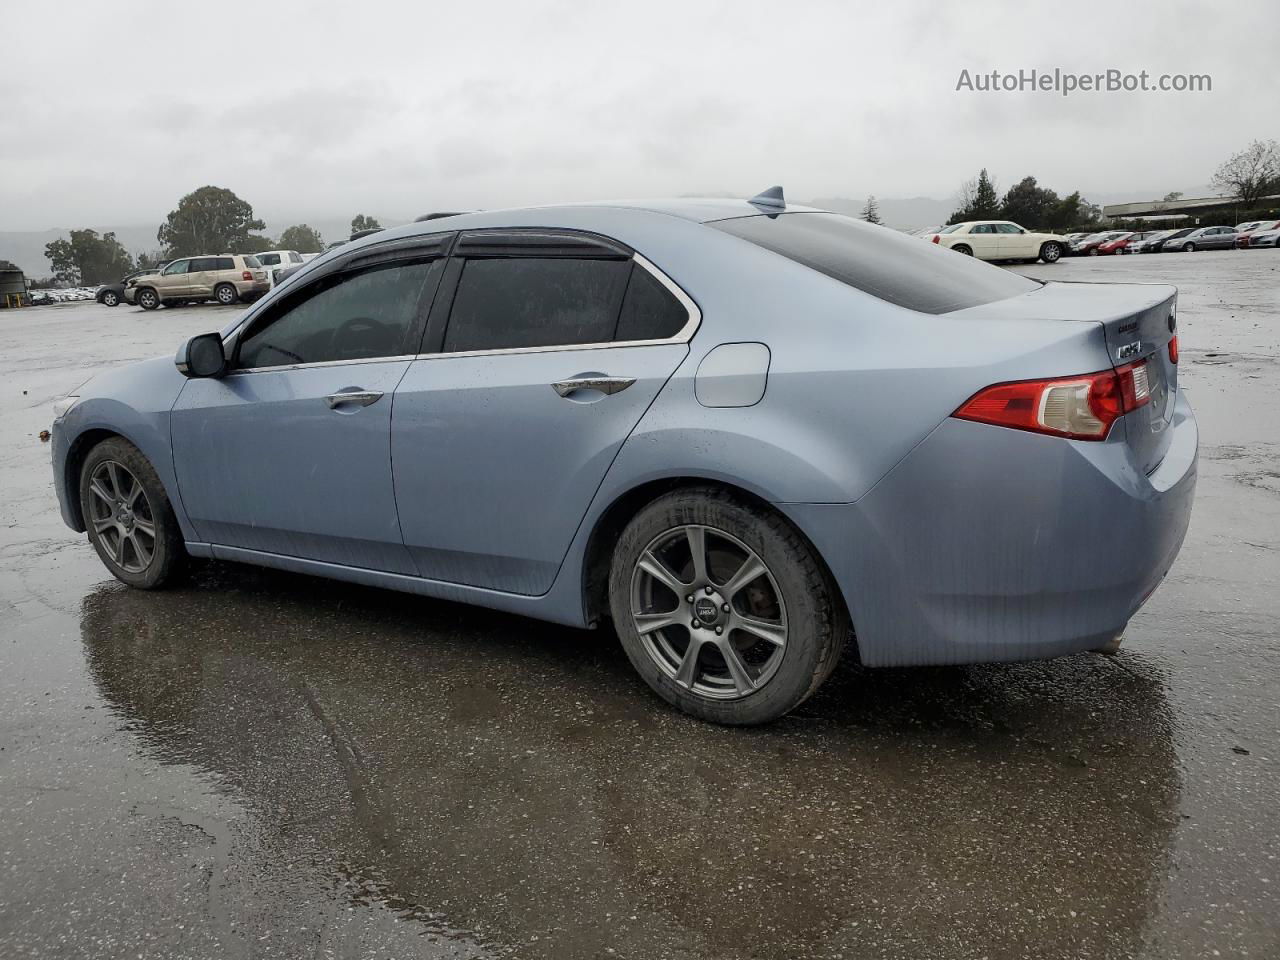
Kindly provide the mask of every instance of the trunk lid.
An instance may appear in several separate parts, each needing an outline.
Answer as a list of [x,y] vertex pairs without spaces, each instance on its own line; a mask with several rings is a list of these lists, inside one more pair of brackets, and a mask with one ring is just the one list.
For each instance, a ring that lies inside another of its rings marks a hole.
[[[1123,429],[1136,461],[1148,474],[1158,466],[1167,449],[1177,387],[1177,367],[1170,356],[1169,345],[1175,333],[1176,287],[1160,284],[1047,283],[1038,290],[973,309],[985,317],[1019,317],[1031,320],[1093,321],[1102,325],[1109,357],[1099,359],[1098,370],[1108,362],[1116,369],[1144,361],[1151,397],[1150,402],[1124,416],[1112,429]],[[1062,370],[1064,376],[1095,371]]]

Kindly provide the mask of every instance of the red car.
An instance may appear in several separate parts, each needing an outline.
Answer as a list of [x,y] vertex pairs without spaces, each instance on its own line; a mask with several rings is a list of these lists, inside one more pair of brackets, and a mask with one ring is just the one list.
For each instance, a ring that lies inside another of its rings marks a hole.
[[1236,227],[1237,235],[1236,244],[1237,248],[1245,248],[1249,246],[1251,234],[1268,232],[1273,230],[1280,229],[1280,222],[1273,219],[1242,224]]
[[1124,233],[1100,244],[1095,248],[1098,255],[1117,254],[1127,253],[1127,246],[1131,243],[1143,240],[1154,235],[1155,231],[1148,231],[1144,232],[1136,232]]

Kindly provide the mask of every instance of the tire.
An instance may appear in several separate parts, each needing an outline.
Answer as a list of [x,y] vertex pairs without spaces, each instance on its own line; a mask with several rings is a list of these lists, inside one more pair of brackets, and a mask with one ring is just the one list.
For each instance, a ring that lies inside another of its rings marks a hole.
[[1189,242],[1182,245],[1182,252],[1193,252],[1197,249],[1195,243]]
[[89,538],[103,563],[115,577],[130,586],[142,589],[156,589],[170,582],[179,574],[187,559],[182,537],[168,497],[153,467],[136,447],[122,438],[114,437],[100,443],[89,452],[82,465],[79,480],[80,503]]
[[[643,678],[665,701],[698,718],[728,725],[755,725],[773,721],[805,701],[833,671],[851,629],[845,607],[824,565],[804,538],[780,516],[748,504],[717,488],[697,487],[667,493],[642,509],[625,528],[613,552],[608,593],[614,624],[628,658]],[[692,543],[703,541],[706,576],[700,576],[692,561]],[[764,572],[733,585],[755,558]],[[741,629],[744,613],[753,616],[751,633]],[[693,661],[686,656],[695,636],[699,644]],[[636,616],[651,618],[643,636]],[[738,671],[731,669],[725,650],[731,648]],[[662,583],[680,586],[678,594]]]
[[972,248],[963,244],[959,244],[952,247],[951,249],[956,252],[966,256],[973,256]]
[[234,285],[227,283],[216,285],[214,292],[214,296],[217,302],[221,305],[228,306],[236,303],[239,298],[238,293]]
[[101,303],[109,307],[114,307],[118,305],[120,301],[119,295],[113,291],[105,291],[100,298]]
[[136,298],[137,304],[145,310],[155,310],[160,304],[160,300],[156,292],[150,288],[143,288],[137,292]]
[[1047,264],[1056,263],[1063,257],[1063,246],[1053,240],[1042,245],[1040,252],[1040,259]]
[[1098,256],[1100,253],[1099,249],[1095,246],[1090,248],[1088,252],[1090,256]]

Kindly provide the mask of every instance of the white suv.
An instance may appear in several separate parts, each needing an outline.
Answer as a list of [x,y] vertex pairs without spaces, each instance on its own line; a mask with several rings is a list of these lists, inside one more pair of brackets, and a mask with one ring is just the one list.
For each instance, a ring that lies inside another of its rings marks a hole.
[[256,258],[266,269],[272,287],[279,281],[281,272],[292,266],[296,266],[305,262],[303,257],[299,252],[291,250],[275,250],[256,254]]

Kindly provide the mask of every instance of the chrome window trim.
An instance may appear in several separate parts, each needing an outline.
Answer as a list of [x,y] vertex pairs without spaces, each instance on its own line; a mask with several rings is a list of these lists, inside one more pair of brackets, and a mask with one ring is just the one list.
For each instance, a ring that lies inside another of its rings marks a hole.
[[[456,352],[439,352],[360,359],[336,360],[289,364],[227,371],[226,377],[285,371],[360,364],[422,360],[593,350],[623,347],[634,347],[681,343],[688,343],[701,324],[702,314],[696,302],[664,272],[636,251],[632,257],[633,261],[646,270],[666,288],[686,310],[688,318],[684,326],[671,338],[625,341],[611,341],[580,344],[556,345]],[[239,333],[242,323],[224,341]]]

